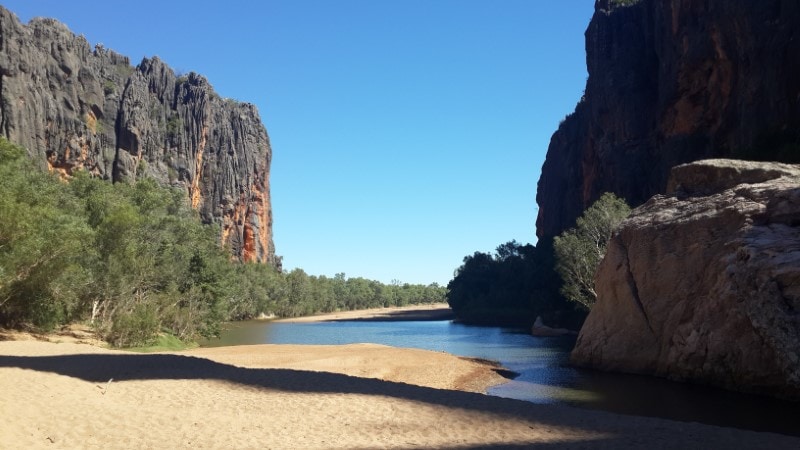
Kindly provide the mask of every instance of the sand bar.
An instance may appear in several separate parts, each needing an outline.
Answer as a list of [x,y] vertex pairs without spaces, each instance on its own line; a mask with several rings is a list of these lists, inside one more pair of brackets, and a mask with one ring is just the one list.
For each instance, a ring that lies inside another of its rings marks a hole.
[[283,322],[305,323],[312,322],[343,321],[399,321],[422,320],[452,320],[454,316],[452,311],[447,303],[435,303],[433,304],[423,304],[398,307],[374,308],[370,309],[350,311],[342,311],[338,312],[293,318],[281,319],[276,321]]
[[299,346],[265,345],[211,348],[178,353],[138,354],[113,351],[85,344],[32,341],[1,341],[0,346],[0,448],[279,448],[348,448],[353,449],[406,448],[800,448],[799,438],[703,425],[628,416],[498,398],[472,392],[497,381],[488,366],[438,352],[392,348],[369,344],[341,346]]

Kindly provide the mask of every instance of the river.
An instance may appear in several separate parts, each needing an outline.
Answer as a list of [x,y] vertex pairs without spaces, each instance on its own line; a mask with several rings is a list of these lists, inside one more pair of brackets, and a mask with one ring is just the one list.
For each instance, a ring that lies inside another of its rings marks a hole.
[[326,344],[373,343],[446,352],[461,356],[482,358],[497,361],[506,369],[519,375],[507,383],[489,389],[488,395],[513,398],[537,403],[560,404],[634,415],[656,417],[762,431],[769,431],[800,436],[800,426],[796,423],[800,413],[800,404],[706,387],[641,376],[613,374],[573,368],[568,365],[568,353],[575,340],[569,337],[549,338],[534,337],[520,330],[491,327],[468,326],[448,321],[351,321],[299,323],[252,321],[231,324],[219,339],[205,342],[204,346],[263,344]]

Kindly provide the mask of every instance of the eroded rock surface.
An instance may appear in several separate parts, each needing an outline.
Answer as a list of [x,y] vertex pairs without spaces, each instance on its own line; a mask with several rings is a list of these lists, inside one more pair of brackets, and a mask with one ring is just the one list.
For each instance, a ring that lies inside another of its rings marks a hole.
[[76,36],[64,25],[52,19],[34,19],[24,26],[10,11],[0,7],[0,133],[8,139],[27,148],[31,155],[50,170],[67,177],[79,168],[115,182],[151,177],[166,185],[183,188],[204,221],[220,224],[223,241],[243,260],[275,263],[269,183],[271,150],[268,136],[254,105],[220,98],[205,78],[194,73],[180,77],[157,57],[144,59],[137,67],[131,66],[128,58],[98,45],[93,48],[83,36]]
[[674,167],[669,183],[671,193],[656,196],[637,209],[620,225],[595,276],[598,299],[581,331],[572,356],[572,363],[604,370],[648,374],[715,385],[738,390],[764,393],[800,399],[800,220],[800,166],[725,160],[710,160]]

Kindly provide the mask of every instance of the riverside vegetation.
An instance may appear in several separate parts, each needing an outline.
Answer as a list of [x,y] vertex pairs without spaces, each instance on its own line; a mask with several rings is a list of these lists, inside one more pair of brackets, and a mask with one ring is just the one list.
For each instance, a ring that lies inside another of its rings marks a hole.
[[163,332],[185,341],[218,335],[223,321],[253,318],[263,314],[291,317],[322,312],[445,301],[445,289],[437,285],[384,284],[361,278],[312,276],[297,268],[286,274],[269,265],[235,262],[227,249],[220,247],[218,227],[202,224],[183,191],[161,187],[153,180],[143,179],[134,184],[105,182],[80,171],[67,182],[38,169],[22,148],[2,139],[0,143],[0,318],[0,326],[51,329],[64,324],[87,321],[99,335],[113,345],[123,347],[152,345]]
[[553,240],[556,259],[556,269],[563,281],[561,292],[566,298],[582,305],[590,310],[598,298],[595,289],[595,275],[599,265],[606,253],[609,241],[613,232],[632,211],[625,201],[610,193],[605,193],[576,220],[576,227],[567,230]]
[[594,289],[594,277],[613,231],[630,212],[629,206],[621,199],[607,192],[585,211],[574,226],[552,240],[541,239],[536,246],[528,244],[523,245],[513,241],[498,246],[494,254],[478,252],[466,257],[448,286],[448,301],[458,318],[464,322],[482,324],[529,325],[540,315],[547,324],[578,329],[597,298]]
[[458,319],[466,323],[494,325],[530,325],[538,315],[543,315],[552,323],[575,319],[583,315],[559,295],[559,278],[555,271],[552,248],[548,242],[539,242],[537,246],[510,241],[497,247],[494,254],[477,252],[464,258],[463,263],[456,271],[453,279],[448,283],[447,301]]

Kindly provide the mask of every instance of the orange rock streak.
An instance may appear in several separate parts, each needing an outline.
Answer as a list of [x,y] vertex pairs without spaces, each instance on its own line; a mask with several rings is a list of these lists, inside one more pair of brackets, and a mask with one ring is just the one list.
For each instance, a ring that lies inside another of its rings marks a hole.
[[196,210],[199,206],[202,199],[200,185],[203,168],[203,161],[205,149],[207,142],[208,130],[208,126],[204,125],[202,129],[201,138],[197,148],[195,164],[195,173],[190,186],[190,196],[192,208]]
[[270,208],[269,185],[265,177],[254,183],[246,193],[242,193],[233,206],[225,214],[223,218],[222,235],[222,241],[228,244],[240,237],[241,246],[240,253],[241,260],[245,262],[259,262],[266,263],[270,262],[271,219]]

